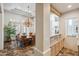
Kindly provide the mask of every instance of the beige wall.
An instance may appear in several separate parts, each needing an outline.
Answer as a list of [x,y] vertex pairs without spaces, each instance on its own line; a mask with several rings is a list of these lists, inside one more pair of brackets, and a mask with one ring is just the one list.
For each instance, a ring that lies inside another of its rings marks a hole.
[[36,4],[36,48],[40,50],[42,53],[43,51],[43,4]]
[[75,10],[74,10],[70,12],[66,13],[61,16],[60,23],[60,33],[66,38],[64,44],[65,47],[73,50],[77,51],[77,47],[76,43],[77,39],[75,38],[69,37],[65,35],[65,20],[69,19],[67,18],[77,17],[75,18],[79,19],[79,9]]
[[[50,50],[50,4],[44,4],[43,10],[44,8],[43,12],[44,10],[44,22],[43,20],[44,24],[43,26],[44,30],[44,34],[43,32],[44,39],[43,37],[44,40],[43,42],[44,44],[44,51],[48,51]],[[47,52],[45,52],[45,53],[46,53]]]
[[[49,53],[50,51],[49,52],[50,49],[50,14],[49,16],[50,10],[50,4],[45,4],[39,3],[41,4],[36,4],[36,47],[35,45],[36,50],[35,51],[36,55],[49,55],[51,54]],[[46,54],[46,53],[47,53],[48,54]]]

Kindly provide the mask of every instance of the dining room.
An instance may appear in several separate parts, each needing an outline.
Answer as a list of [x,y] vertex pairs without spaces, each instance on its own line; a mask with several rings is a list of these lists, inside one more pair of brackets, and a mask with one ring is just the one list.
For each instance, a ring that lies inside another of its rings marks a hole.
[[[35,45],[35,4],[30,4],[26,3],[28,4],[20,3],[22,4],[16,3],[5,3],[3,4],[4,6],[4,49],[9,50],[18,51],[22,51],[27,50],[27,51],[31,50],[31,52],[29,53],[30,52],[25,52],[27,53],[23,55],[28,55],[29,54],[33,52],[33,48]],[[22,54],[22,56],[24,52],[22,52],[22,53],[16,52],[17,55]]]

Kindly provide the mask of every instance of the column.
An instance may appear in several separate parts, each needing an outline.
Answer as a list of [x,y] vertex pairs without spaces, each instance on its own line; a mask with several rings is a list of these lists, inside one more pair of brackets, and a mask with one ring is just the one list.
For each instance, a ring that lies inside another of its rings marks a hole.
[[36,4],[36,37],[35,50],[35,55],[50,55],[50,4],[45,4],[40,3]]

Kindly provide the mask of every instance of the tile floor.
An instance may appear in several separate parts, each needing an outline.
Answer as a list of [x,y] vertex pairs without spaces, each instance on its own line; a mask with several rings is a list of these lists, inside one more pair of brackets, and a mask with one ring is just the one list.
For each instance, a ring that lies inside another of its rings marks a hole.
[[[5,43],[5,45],[4,50],[0,50],[0,56],[32,56],[34,52],[32,51],[34,51],[33,46],[28,46],[22,49],[18,48],[16,48],[14,47],[14,43],[12,42],[7,42],[9,43]],[[15,46],[16,46],[16,45],[15,44]]]

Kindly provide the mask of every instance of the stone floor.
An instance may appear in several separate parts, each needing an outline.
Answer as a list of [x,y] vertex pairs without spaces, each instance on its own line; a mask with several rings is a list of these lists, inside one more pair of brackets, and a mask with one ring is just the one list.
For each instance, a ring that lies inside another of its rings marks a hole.
[[79,54],[77,52],[66,48],[64,48],[59,52],[58,56],[77,56]]
[[34,49],[33,51],[33,46],[28,46],[22,49],[23,48],[16,48],[18,47],[14,48],[14,46],[16,46],[14,41],[14,43],[12,42],[10,43],[5,43],[5,45],[4,50],[0,50],[0,56],[32,56],[34,52],[33,53]]

